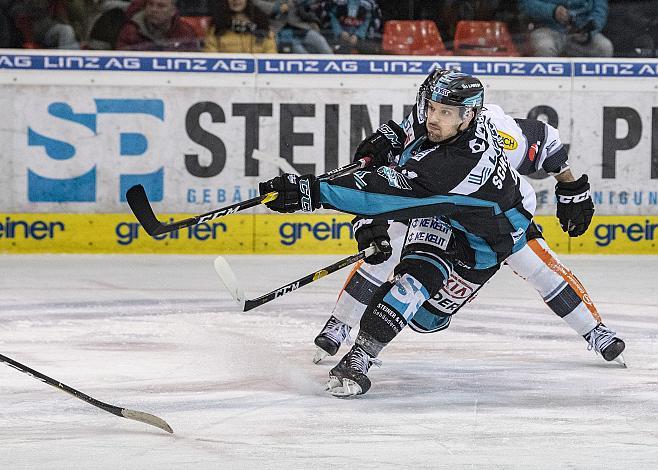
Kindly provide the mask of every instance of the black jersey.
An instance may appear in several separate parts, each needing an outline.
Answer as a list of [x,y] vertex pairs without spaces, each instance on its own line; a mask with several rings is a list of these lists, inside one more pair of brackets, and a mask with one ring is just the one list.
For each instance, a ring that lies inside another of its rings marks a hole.
[[450,223],[456,237],[461,237],[473,248],[475,260],[471,260],[476,269],[488,268],[498,264],[525,244],[525,233],[535,210],[535,195],[531,187],[510,165],[503,151],[502,143],[490,118],[480,113],[475,124],[448,143],[439,144],[430,142],[424,134],[407,143],[396,165],[367,169],[320,184],[322,206],[362,216],[401,220],[422,217],[445,216]]

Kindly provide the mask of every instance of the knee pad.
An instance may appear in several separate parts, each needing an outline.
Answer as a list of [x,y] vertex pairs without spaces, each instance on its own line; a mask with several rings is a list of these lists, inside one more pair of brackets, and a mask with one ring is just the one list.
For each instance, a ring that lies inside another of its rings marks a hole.
[[405,255],[395,268],[394,273],[397,276],[402,276],[408,274],[420,282],[427,291],[430,297],[437,295],[450,276],[452,271],[452,263],[432,254],[426,253],[413,252]]

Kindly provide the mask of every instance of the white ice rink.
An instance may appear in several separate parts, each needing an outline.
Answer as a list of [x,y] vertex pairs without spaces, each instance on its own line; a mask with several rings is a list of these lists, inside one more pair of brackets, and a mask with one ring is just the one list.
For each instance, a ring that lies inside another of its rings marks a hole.
[[[324,394],[323,385],[337,357],[314,366],[312,340],[325,321],[348,270],[339,272],[246,314],[236,313],[233,302],[216,279],[211,256],[0,256],[0,352],[103,401],[156,414],[173,426],[174,435],[108,414],[0,363],[0,469],[92,469],[435,468],[658,469],[658,257],[561,257],[582,279],[607,323],[625,339],[628,370],[605,362],[542,303],[531,288],[505,268],[469,307],[457,314],[448,330],[427,336],[405,331],[381,354],[382,368],[372,368],[373,387],[365,396],[344,401]],[[295,257],[227,256],[251,298],[340,258],[336,256]]]

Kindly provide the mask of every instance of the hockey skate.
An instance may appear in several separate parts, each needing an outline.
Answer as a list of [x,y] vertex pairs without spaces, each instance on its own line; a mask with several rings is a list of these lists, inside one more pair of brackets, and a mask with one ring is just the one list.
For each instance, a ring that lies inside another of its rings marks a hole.
[[588,343],[589,343],[588,350],[594,349],[595,353],[600,353],[603,358],[607,361],[614,361],[627,368],[622,352],[625,350],[625,345],[624,341],[617,337],[615,332],[611,330],[601,323],[592,330],[583,336]]
[[332,315],[314,341],[317,348],[313,361],[316,364],[329,355],[334,356],[338,351],[342,343],[346,340],[351,343],[349,334],[351,330],[351,326],[341,321]]
[[367,393],[371,386],[371,382],[366,375],[371,365],[380,365],[381,361],[372,357],[359,345],[355,344],[351,349],[329,373],[330,378],[326,385],[325,390],[334,396],[344,398]]

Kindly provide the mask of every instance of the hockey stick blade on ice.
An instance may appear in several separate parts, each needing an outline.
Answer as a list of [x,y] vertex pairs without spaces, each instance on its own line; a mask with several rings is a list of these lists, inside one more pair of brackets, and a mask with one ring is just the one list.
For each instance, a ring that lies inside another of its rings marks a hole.
[[327,275],[337,271],[352,264],[376,253],[377,247],[371,246],[355,254],[340,260],[332,264],[276,289],[255,299],[246,299],[244,292],[228,263],[223,257],[219,256],[215,261],[215,269],[221,281],[235,300],[241,307],[244,312],[251,310],[262,305],[311,283]]
[[[278,197],[278,192],[272,192],[244,201],[185,219],[168,223],[163,223],[159,221],[152,208],[144,187],[140,185],[135,185],[128,189],[126,196],[127,201],[136,218],[150,236],[157,236],[183,228],[195,225],[228,215],[272,201]],[[362,159],[334,170],[317,177],[321,180],[328,180],[367,166],[371,160],[369,156]]]
[[169,433],[173,433],[172,429],[166,421],[154,415],[148,413],[120,407],[102,402],[83,393],[71,387],[49,377],[39,372],[4,355],[0,354],[0,362],[4,362],[11,367],[32,377],[51,386],[67,393],[98,408],[115,415],[121,417],[151,425],[159,428]]

